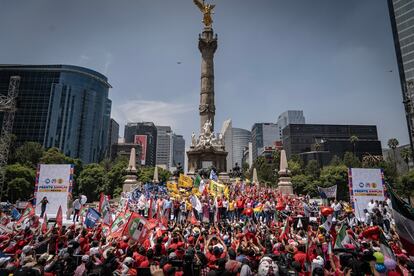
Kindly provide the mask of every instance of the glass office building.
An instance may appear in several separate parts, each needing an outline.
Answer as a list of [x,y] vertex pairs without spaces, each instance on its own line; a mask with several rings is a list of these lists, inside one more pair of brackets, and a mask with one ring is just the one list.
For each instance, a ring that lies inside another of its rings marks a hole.
[[242,166],[243,158],[243,154],[246,147],[248,147],[249,142],[251,142],[251,132],[248,130],[243,129],[239,128],[233,128],[232,131],[232,148],[233,146],[232,154],[233,166],[235,166],[236,162],[241,168]]
[[99,73],[89,69],[76,66],[64,65],[0,65],[0,94],[7,95],[10,76],[17,75],[21,77],[17,106],[13,128],[13,132],[16,136],[16,147],[27,141],[33,141],[42,144],[45,148],[56,147],[68,156],[81,159],[85,163],[98,162],[103,158],[108,146],[108,133],[110,122],[111,101],[107,98],[110,86],[106,77]]
[[411,148],[413,147],[414,135],[414,0],[388,0],[388,4],[396,54],[402,91],[405,108],[410,140]]

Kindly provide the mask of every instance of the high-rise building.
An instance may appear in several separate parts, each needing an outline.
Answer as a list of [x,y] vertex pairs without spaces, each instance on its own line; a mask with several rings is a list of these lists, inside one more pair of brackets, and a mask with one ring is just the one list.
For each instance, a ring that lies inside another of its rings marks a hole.
[[[361,159],[365,154],[378,155],[382,155],[381,143],[378,139],[377,128],[373,125],[336,125],[314,124],[289,124],[283,131],[283,146],[289,159],[294,154],[302,155],[306,159],[310,155],[314,156],[315,154],[320,155],[324,153],[324,163],[329,162],[335,155],[342,158],[346,152],[352,152]],[[358,137],[358,141],[352,145],[350,139],[352,135]]]
[[185,140],[182,135],[173,134],[173,159],[172,166],[177,167],[178,167],[179,163],[182,167],[184,167],[185,159]]
[[409,135],[411,148],[413,149],[414,135],[414,0],[388,0],[388,4],[396,54],[399,72],[400,81],[405,109]]
[[236,163],[241,167],[243,163],[243,155],[245,148],[249,146],[249,142],[251,142],[251,132],[248,130],[243,129],[239,128],[232,128],[232,159],[233,163],[231,168],[233,168],[234,167]]
[[119,133],[119,125],[112,117],[110,120],[108,136],[108,141],[107,146],[108,144],[108,149],[107,156],[110,157],[112,156],[111,152],[112,148],[112,144],[113,145],[118,143]]
[[[10,77],[16,75],[20,76],[21,80],[13,129],[13,133],[16,137],[16,146],[22,145],[25,141],[33,141],[42,144],[45,148],[56,147],[68,156],[81,159],[85,163],[98,162],[107,154],[111,101],[107,98],[110,86],[107,77],[93,70],[81,67],[68,65],[0,65],[0,95],[7,95]],[[0,120],[1,125],[3,116],[1,113]]]
[[290,124],[305,124],[305,118],[303,114],[303,111],[297,110],[289,110],[284,112],[279,115],[277,120],[277,124],[279,135],[278,141],[279,140],[280,142],[282,140],[283,132],[282,132],[284,128]]
[[173,158],[173,135],[172,130],[170,126],[156,126],[157,130],[157,135],[156,158],[156,165],[161,165],[168,169],[172,166]]
[[156,166],[156,157],[157,135],[157,129],[153,122],[141,122],[139,123],[129,123],[125,126],[124,135],[125,143],[133,143],[141,145],[141,165],[150,166]]
[[233,167],[234,163],[233,162],[233,138],[232,129],[233,131],[232,125],[232,121],[233,120],[229,119],[224,121],[222,126],[221,133],[223,137],[224,142],[225,150],[228,154],[226,160],[226,164],[227,172],[231,172],[230,171]]
[[252,151],[253,157],[253,161],[256,160],[259,155],[263,150],[264,147],[268,146],[272,146],[279,138],[279,130],[277,124],[271,123],[255,123],[252,128],[251,132],[253,152]]

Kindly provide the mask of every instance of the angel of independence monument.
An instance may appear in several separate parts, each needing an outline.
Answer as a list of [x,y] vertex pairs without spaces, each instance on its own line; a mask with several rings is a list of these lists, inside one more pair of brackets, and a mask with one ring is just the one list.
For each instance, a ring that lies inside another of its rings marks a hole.
[[198,47],[201,53],[202,60],[201,65],[201,85],[199,110],[200,120],[200,133],[198,139],[193,131],[190,149],[187,153],[188,161],[188,170],[189,174],[197,173],[199,169],[207,168],[214,166],[218,172],[226,172],[226,163],[227,153],[224,148],[224,140],[221,134],[216,135],[214,132],[214,118],[215,114],[214,91],[214,55],[217,48],[217,37],[212,28],[212,20],[211,15],[215,5],[207,4],[198,0],[193,0],[203,14],[203,18],[204,28],[202,32],[199,36],[199,42]]

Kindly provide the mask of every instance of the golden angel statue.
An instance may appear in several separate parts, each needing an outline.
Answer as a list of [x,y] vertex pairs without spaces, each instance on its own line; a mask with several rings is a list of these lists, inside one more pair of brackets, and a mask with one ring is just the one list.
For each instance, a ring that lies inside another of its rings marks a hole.
[[215,6],[216,5],[210,4],[206,4],[205,5],[204,0],[201,3],[201,0],[193,0],[193,1],[197,6],[203,14],[203,20],[202,22],[204,23],[205,27],[209,27],[212,25],[213,21],[211,15],[213,14],[213,10]]

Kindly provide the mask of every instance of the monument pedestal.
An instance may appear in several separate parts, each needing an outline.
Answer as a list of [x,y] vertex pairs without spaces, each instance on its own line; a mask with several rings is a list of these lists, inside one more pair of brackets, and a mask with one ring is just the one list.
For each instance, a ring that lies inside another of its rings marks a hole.
[[290,177],[279,177],[278,188],[279,192],[283,195],[289,195],[293,194],[293,189]]
[[218,172],[226,172],[226,164],[227,152],[215,149],[216,148],[210,148],[206,149],[191,149],[187,151],[188,163],[188,173],[197,173],[199,169],[208,168],[214,166]]
[[278,188],[279,192],[283,195],[292,195],[293,193],[293,187],[291,181],[290,175],[290,171],[288,169],[288,164],[285,150],[281,150],[280,157],[280,169],[278,173],[279,177]]

